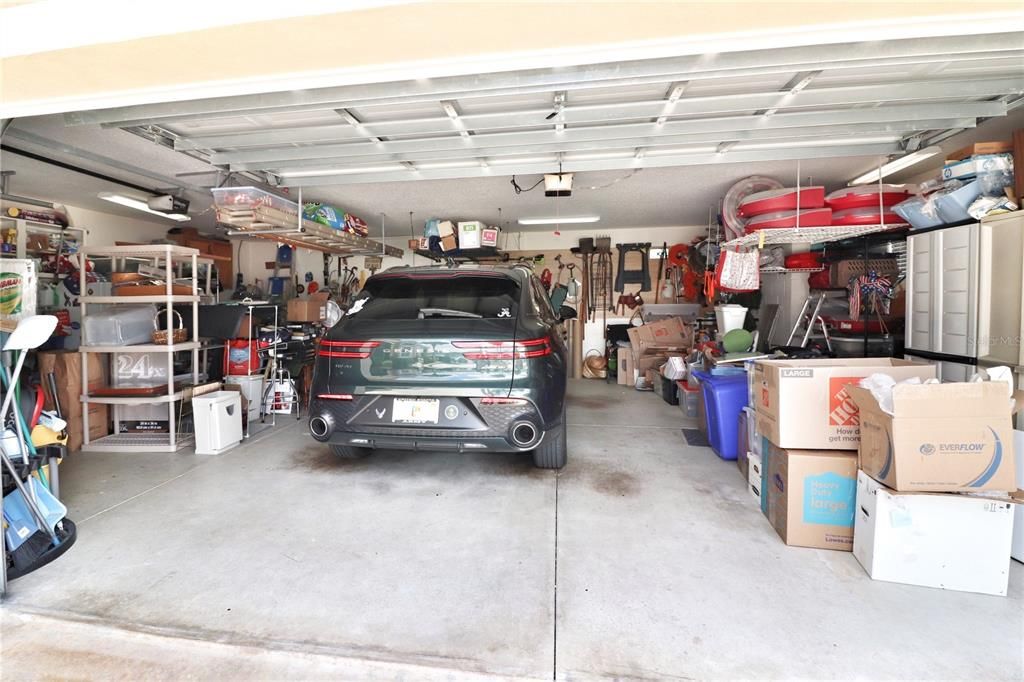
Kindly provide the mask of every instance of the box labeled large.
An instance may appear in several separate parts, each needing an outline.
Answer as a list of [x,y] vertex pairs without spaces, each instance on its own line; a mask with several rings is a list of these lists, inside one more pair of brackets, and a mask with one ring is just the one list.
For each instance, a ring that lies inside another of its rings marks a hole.
[[1010,552],[1014,505],[1008,501],[951,493],[897,493],[860,471],[857,480],[857,502],[853,554],[872,579],[900,583],[996,595],[1006,595],[1010,568]]
[[869,390],[851,385],[850,391],[860,408],[862,434],[859,447],[860,467],[871,477],[897,491],[959,491],[988,490],[1009,492],[1016,489],[1011,402],[1007,394],[1007,384],[1000,382],[978,382],[918,385],[898,384],[892,390],[893,414],[885,413]]
[[814,450],[788,450],[769,444],[768,467],[767,476],[761,494],[768,496],[768,518],[786,544],[798,546],[850,551],[853,545],[857,463],[856,453],[851,451]]
[[878,358],[848,358],[811,360],[760,360],[754,363],[754,393],[758,432],[780,447],[802,449],[857,449],[860,433],[858,408],[845,387],[871,374],[884,373],[899,381],[915,377],[925,380],[936,376],[935,366],[896,359]]

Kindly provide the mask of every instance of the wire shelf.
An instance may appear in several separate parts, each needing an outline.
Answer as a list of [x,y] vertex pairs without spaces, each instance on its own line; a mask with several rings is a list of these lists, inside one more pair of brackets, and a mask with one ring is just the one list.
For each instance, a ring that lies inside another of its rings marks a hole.
[[748,234],[724,243],[723,247],[742,247],[790,244],[811,244],[833,242],[875,233],[904,230],[909,226],[905,223],[893,224],[785,228],[767,229]]
[[767,267],[760,270],[761,275],[770,274],[779,274],[802,273],[815,273],[822,272],[826,269],[825,267],[811,268],[787,268]]
[[169,433],[121,433],[102,437],[82,446],[82,451],[105,451],[120,452],[134,450],[141,452],[173,452],[191,446],[194,441],[194,435],[190,433],[178,433],[173,444]]

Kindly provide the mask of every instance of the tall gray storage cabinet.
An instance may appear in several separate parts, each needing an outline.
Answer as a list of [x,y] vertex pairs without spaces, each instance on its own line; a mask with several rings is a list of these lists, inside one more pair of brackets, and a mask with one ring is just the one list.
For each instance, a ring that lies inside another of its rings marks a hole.
[[907,313],[905,347],[905,358],[936,364],[939,378],[944,381],[965,381],[976,371],[978,350],[979,268],[980,224],[973,224],[914,232],[907,239]]

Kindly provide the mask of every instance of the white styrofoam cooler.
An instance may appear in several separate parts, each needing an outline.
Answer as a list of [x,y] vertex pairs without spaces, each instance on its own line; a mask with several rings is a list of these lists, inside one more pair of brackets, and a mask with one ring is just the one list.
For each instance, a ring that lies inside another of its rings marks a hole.
[[195,436],[195,453],[203,455],[217,455],[236,446],[242,441],[241,397],[238,391],[217,391],[192,398]]
[[898,493],[875,481],[863,472],[858,472],[853,554],[872,579],[937,588],[1005,596],[1008,584],[1014,505],[1005,501],[953,493]]
[[753,452],[749,452],[747,456],[748,458],[748,490],[755,499],[760,501],[762,484],[762,456]]

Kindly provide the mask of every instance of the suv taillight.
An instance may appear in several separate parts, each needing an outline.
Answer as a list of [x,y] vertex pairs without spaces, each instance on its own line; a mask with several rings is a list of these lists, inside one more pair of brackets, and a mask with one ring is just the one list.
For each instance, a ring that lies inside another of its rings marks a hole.
[[338,341],[322,340],[318,352],[318,357],[360,359],[365,359],[369,357],[373,349],[379,346],[381,342],[373,341]]
[[517,341],[466,341],[452,342],[453,346],[465,351],[462,355],[471,360],[502,360],[527,359],[547,356],[554,352],[549,338],[545,338]]

